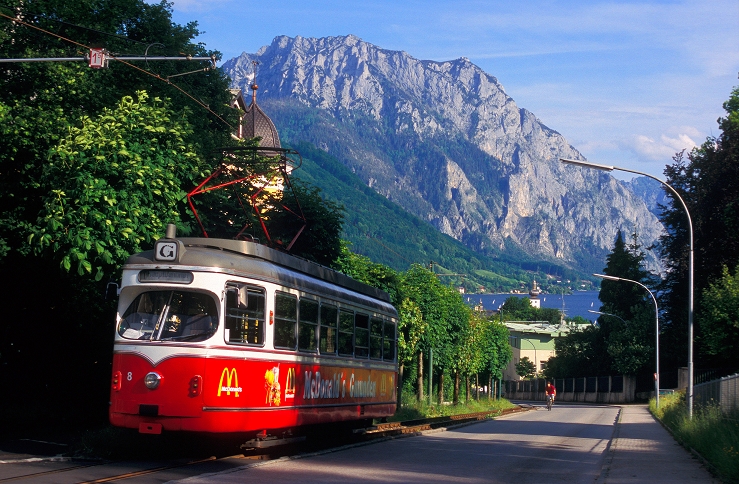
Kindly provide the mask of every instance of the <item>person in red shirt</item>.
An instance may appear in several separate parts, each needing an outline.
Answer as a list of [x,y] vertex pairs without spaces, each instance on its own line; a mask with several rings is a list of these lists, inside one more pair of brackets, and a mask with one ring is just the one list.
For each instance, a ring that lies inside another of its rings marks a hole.
[[550,401],[550,399],[552,404],[553,404],[556,394],[556,389],[551,381],[548,381],[546,385],[545,390],[547,401],[547,406],[551,411],[551,406]]

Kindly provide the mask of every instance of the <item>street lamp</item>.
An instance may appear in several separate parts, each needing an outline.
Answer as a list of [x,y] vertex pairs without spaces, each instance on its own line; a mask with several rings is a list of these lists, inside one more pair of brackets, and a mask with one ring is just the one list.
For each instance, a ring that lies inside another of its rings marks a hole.
[[608,280],[617,281],[623,281],[633,283],[638,285],[645,289],[649,293],[653,300],[655,307],[656,333],[655,341],[656,353],[655,389],[656,407],[659,407],[659,322],[657,301],[653,293],[643,284],[637,281],[618,277],[594,273],[593,276]]
[[610,172],[614,170],[632,173],[648,177],[657,181],[669,189],[672,193],[682,205],[687,217],[689,228],[689,278],[688,283],[689,287],[688,302],[688,387],[687,396],[689,419],[693,417],[694,387],[693,383],[694,375],[693,352],[693,336],[694,332],[693,327],[694,305],[694,261],[693,238],[693,229],[692,220],[686,204],[682,198],[676,190],[668,184],[660,179],[649,174],[625,168],[609,165],[596,164],[584,161],[566,159],[560,158],[561,163],[577,166],[597,169]]

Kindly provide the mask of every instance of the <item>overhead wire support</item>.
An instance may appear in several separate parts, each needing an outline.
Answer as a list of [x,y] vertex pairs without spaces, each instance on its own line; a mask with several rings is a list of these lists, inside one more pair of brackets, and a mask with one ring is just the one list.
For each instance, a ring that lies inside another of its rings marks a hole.
[[[105,58],[121,61],[161,61],[165,60],[180,61],[209,61],[215,64],[215,60],[214,56],[206,57],[178,56],[114,56],[106,53]],[[24,58],[0,59],[0,63],[37,62],[54,62],[77,61],[89,61],[89,55],[82,57],[66,57]]]
[[[92,48],[84,44],[62,36],[26,22],[18,18],[10,16],[0,12],[0,17],[5,18],[17,24],[23,25],[59,39],[89,50],[90,55],[80,58],[70,58],[74,61],[87,60],[90,68],[99,68],[106,67],[109,58],[120,61],[121,63],[150,76],[165,82],[172,87],[176,89],[207,111],[232,130],[236,128],[230,124],[207,105],[185,90],[181,87],[171,82],[169,77],[165,78],[134,65],[124,57],[120,57],[110,54],[104,49]],[[216,68],[216,59],[214,55],[206,58],[198,57],[186,56],[182,57],[174,57],[173,60],[209,60],[212,64],[212,68]],[[30,62],[26,59],[12,59],[9,61],[18,62]],[[153,58],[148,56],[142,56],[139,60],[153,60]]]

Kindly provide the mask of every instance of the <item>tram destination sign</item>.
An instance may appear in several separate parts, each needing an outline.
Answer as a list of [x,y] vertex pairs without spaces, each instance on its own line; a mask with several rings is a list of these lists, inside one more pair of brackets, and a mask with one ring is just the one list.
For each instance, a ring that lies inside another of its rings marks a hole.
[[189,284],[193,282],[194,277],[192,272],[182,271],[160,270],[141,270],[138,276],[139,282],[144,283],[166,282],[171,283]]

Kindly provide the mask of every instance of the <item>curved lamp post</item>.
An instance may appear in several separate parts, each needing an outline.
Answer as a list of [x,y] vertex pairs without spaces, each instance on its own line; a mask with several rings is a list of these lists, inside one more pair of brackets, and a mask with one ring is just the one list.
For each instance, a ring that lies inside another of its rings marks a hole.
[[655,307],[656,333],[655,341],[656,355],[655,391],[656,405],[659,408],[659,322],[657,301],[653,293],[643,284],[637,281],[618,277],[600,274],[595,273],[593,276],[608,280],[617,281],[624,281],[639,285],[649,293],[653,300]]
[[609,165],[605,165],[576,160],[560,158],[561,163],[577,166],[597,169],[605,171],[620,171],[632,173],[648,177],[659,182],[668,189],[681,203],[687,217],[689,229],[689,278],[688,283],[689,287],[688,302],[688,383],[687,398],[689,418],[693,417],[694,386],[693,383],[694,375],[693,352],[693,336],[694,332],[693,327],[694,305],[694,261],[693,238],[693,229],[692,220],[686,204],[682,198],[676,190],[664,181],[649,174],[625,168]]
[[618,316],[614,314],[597,311],[592,310],[588,310],[589,314],[590,313],[601,315],[614,317],[620,320],[625,324],[627,324],[625,320],[619,316]]

